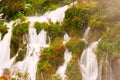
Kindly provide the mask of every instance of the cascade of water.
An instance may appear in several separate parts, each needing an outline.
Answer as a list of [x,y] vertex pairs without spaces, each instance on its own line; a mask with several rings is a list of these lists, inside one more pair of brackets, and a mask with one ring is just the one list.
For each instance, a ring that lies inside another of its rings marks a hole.
[[[62,22],[64,18],[65,14],[64,14],[66,10],[72,6],[74,4],[72,3],[69,5],[67,5],[59,8],[53,11],[45,13],[43,16],[35,16],[26,18],[29,19],[27,20],[34,23],[35,22],[48,22],[50,20],[54,23],[58,21],[58,22]],[[77,2],[74,2],[75,5]]]
[[[44,47],[48,47],[48,45],[46,43],[46,32],[44,30],[40,30],[42,31],[37,35],[36,30],[33,26],[34,22],[38,21],[39,22],[48,22],[48,18],[49,19],[53,22],[58,22],[56,21],[62,22],[65,15],[64,14],[64,13],[67,9],[73,5],[74,4],[69,4],[71,5],[67,5],[63,7],[59,8],[54,11],[48,12],[44,15],[39,17],[38,16],[30,17],[26,18],[31,22],[29,29],[29,43],[27,45],[26,57],[25,58],[23,61],[20,61],[13,65],[11,69],[12,69],[16,68],[15,69],[19,70],[24,73],[27,72],[29,75],[31,80],[36,80],[36,75],[37,63],[39,59],[40,54],[40,50],[44,48]],[[1,51],[0,62],[0,67],[4,65],[4,68],[9,66],[10,67],[13,63],[17,55],[15,56],[11,59],[10,58],[10,43],[12,26],[14,22],[10,22],[10,23],[6,25],[9,27],[9,31],[8,32],[3,39],[3,40],[0,41],[0,50],[3,50]],[[65,55],[65,62],[63,66],[65,66],[65,69],[63,70],[66,70],[67,63],[68,63],[71,57],[71,53],[67,51],[66,50]],[[66,56],[69,56],[68,59]],[[6,63],[5,65],[2,63]],[[66,71],[62,72],[65,73],[65,72]],[[75,3],[76,5],[76,2]]]
[[93,42],[88,48],[84,50],[81,56],[80,63],[80,67],[82,75],[82,80],[97,80],[98,76],[98,65],[97,61],[96,56],[94,53],[94,51],[96,48],[99,41],[95,41],[97,42]]
[[63,80],[65,80],[66,76],[65,73],[67,66],[67,65],[71,59],[72,57],[72,53],[67,50],[66,50],[64,54],[64,59],[65,61],[61,67],[60,66],[56,73],[59,74],[62,79]]
[[99,64],[99,68],[98,71],[99,69],[98,76],[98,80],[102,80],[102,70],[104,58],[104,54],[103,54]]
[[[1,40],[0,45],[0,51],[1,49],[0,53],[1,57],[0,55],[0,67],[4,67],[2,66],[7,67],[9,67],[4,65],[4,64],[10,60],[10,46],[9,48],[10,44],[11,36],[12,26],[14,22],[12,20],[10,23],[6,23],[8,28],[9,28],[8,31],[7,35],[6,33],[3,39]],[[8,63],[8,65],[9,65],[9,64]]]
[[85,32],[83,36],[83,39],[81,39],[87,43],[89,31],[90,31],[90,28],[89,25]]
[[24,73],[27,72],[29,75],[31,80],[36,80],[36,73],[37,67],[37,63],[39,59],[40,54],[40,50],[44,48],[44,47],[48,47],[48,45],[46,43],[46,32],[44,30],[40,30],[42,31],[37,35],[36,30],[34,27],[30,27],[29,30],[29,42],[27,46],[27,52],[26,56],[24,60],[20,62],[17,62],[16,67]]
[[64,36],[63,44],[67,44],[65,43],[67,42],[71,39],[70,38],[69,36],[66,32]]
[[110,62],[108,59],[108,54],[106,54],[105,59],[105,70],[104,74],[105,80],[114,80],[113,73],[112,75],[112,70]]

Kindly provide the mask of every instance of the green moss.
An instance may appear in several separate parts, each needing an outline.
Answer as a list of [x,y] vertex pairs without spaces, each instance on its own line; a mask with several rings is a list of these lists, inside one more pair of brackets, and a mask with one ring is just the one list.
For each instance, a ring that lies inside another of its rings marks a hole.
[[43,76],[40,75],[41,72],[44,76],[45,80],[50,80],[51,76],[54,74],[55,74],[56,71],[61,64],[62,66],[62,64],[64,61],[64,57],[65,47],[62,43],[62,40],[60,38],[56,38],[54,41],[53,43],[52,41],[52,45],[51,43],[49,48],[45,48],[41,53],[40,60],[39,59],[37,70],[39,74],[38,76],[40,76],[42,76],[37,80],[42,79],[40,78]]
[[48,23],[44,22],[45,23],[35,22],[34,25],[35,29],[36,27],[37,33],[37,34],[43,29],[47,31],[48,31],[49,25]]
[[69,51],[78,55],[79,56],[80,56],[82,52],[85,47],[85,42],[76,37],[72,38],[71,37],[70,41],[66,43],[66,46]]
[[4,36],[8,31],[8,29],[6,25],[5,26],[1,20],[0,22],[0,28],[1,38],[2,40]]
[[10,49],[11,47],[11,53],[10,54],[12,58],[16,53],[17,53],[19,48],[20,48],[21,45],[23,45],[23,39],[26,34],[28,34],[28,32],[29,22],[25,23],[21,23],[17,25],[13,26],[12,35]]
[[85,30],[88,25],[88,23],[90,16],[91,15],[95,13],[96,7],[95,5],[91,5],[91,4],[88,5],[81,3],[78,4],[70,8],[65,12],[65,16],[64,21],[62,24],[68,34],[73,37],[73,36],[77,36],[82,37]]
[[17,56],[15,61],[18,62],[18,61],[22,61],[24,58],[26,54],[27,47],[26,46],[28,45],[25,44],[23,44],[19,47],[18,52],[18,56]]
[[36,27],[37,33],[38,34],[40,30],[45,26],[41,25],[43,24],[39,22],[35,22],[34,25],[35,29]]
[[59,22],[58,24],[58,22],[54,24],[53,24],[51,21],[47,30],[49,37],[50,35],[51,41],[55,41],[53,40],[57,37],[61,37],[62,38],[65,33],[64,29],[60,24]]

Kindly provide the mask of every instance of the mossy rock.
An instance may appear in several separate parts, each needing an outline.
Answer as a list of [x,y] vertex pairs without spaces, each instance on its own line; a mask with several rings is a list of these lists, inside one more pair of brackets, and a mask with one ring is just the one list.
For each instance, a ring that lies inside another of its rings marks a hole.
[[42,29],[47,30],[49,26],[49,24],[44,22],[45,23],[36,22],[35,21],[34,26],[36,29],[37,30],[37,34],[39,34],[39,33]]
[[65,47],[63,44],[61,39],[60,38],[56,38],[52,44],[51,43],[49,48],[45,48],[41,53],[40,59],[38,63],[37,72],[39,76],[39,77],[37,78],[42,79],[42,75],[43,75],[45,80],[51,80],[51,78],[56,72],[56,71],[60,65],[62,65],[64,61],[64,57]]
[[65,33],[65,31],[63,27],[61,26],[59,22],[56,22],[55,24],[51,22],[49,23],[49,27],[45,30],[49,33],[47,33],[51,40],[52,41],[53,41],[57,38],[55,37],[61,37],[62,39]]
[[65,29],[66,31],[71,37],[78,36],[82,38],[83,35],[86,28],[87,28],[90,16],[95,13],[96,7],[97,6],[90,5],[86,5],[81,3],[77,3],[79,4],[75,5],[67,10],[65,13],[65,17],[63,22],[62,25]]
[[71,61],[69,62],[67,68],[66,72],[68,79],[69,80],[82,80],[81,71],[80,73],[80,68],[78,60],[78,56],[75,54],[74,54]]
[[66,43],[66,46],[68,50],[74,54],[77,54],[80,58],[80,56],[82,52],[85,47],[86,46],[84,41],[79,39],[80,38],[75,37],[73,38],[72,38],[69,40],[70,41]]
[[27,35],[28,34],[29,22],[25,23],[23,22],[19,24],[13,26],[12,34],[10,47],[11,51],[10,53],[10,57],[14,57],[13,56],[17,54],[15,53],[17,53],[19,48],[24,44],[24,40],[23,40],[25,35]]
[[22,61],[24,58],[26,54],[27,46],[27,44],[23,44],[19,47],[18,52],[18,56],[17,56],[15,61],[18,62],[18,61]]

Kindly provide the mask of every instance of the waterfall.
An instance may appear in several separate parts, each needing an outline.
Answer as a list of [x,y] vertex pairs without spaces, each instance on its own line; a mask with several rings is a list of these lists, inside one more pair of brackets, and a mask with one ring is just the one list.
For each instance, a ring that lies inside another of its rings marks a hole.
[[66,50],[64,54],[64,60],[65,60],[62,66],[59,67],[56,73],[59,74],[62,79],[60,80],[65,80],[66,78],[65,72],[67,67],[67,65],[70,61],[72,57],[72,53],[67,50]]
[[[17,71],[18,73],[19,71],[23,74],[28,73],[28,75],[30,79],[31,80],[36,80],[36,73],[37,67],[37,63],[40,58],[40,51],[44,48],[49,46],[46,42],[46,32],[43,30],[42,29],[38,35],[37,36],[36,30],[33,26],[33,25],[36,21],[41,22],[48,22],[49,20],[50,19],[53,23],[54,21],[54,23],[58,21],[58,22],[62,22],[64,18],[65,14],[63,13],[74,4],[72,3],[73,4],[67,5],[65,6],[57,9],[53,11],[45,13],[43,16],[39,16],[27,17],[27,20],[30,21],[29,34],[28,39],[26,55],[23,61],[19,61],[15,63],[14,64],[15,59],[18,55],[18,54],[14,56],[14,57],[10,59],[10,43],[12,31],[12,26],[14,22],[15,21],[11,21],[11,22],[7,24],[8,29],[9,27],[8,33],[4,36],[3,40],[0,40],[0,51],[1,49],[0,54],[1,54],[0,58],[0,73],[2,73],[1,70],[4,68],[10,68],[10,69],[12,73]],[[67,66],[67,65],[71,59],[72,57],[72,53],[70,52],[66,49],[65,53],[64,54],[64,59],[65,61],[62,66],[60,66],[58,70],[55,72],[61,76],[62,80],[65,80],[66,76],[65,73]],[[67,33],[64,35],[64,39],[63,44],[65,44],[70,39]],[[20,80],[25,80],[21,78],[19,79],[15,74],[15,73],[11,76],[13,77],[17,80],[17,79]],[[76,4],[78,2],[73,3]],[[28,78],[27,80],[29,80]]]
[[88,48],[84,50],[81,56],[80,63],[80,68],[82,75],[82,80],[97,80],[98,76],[98,65],[95,53],[94,52],[95,48],[96,49],[98,42],[98,41],[94,42],[88,47]]
[[[66,10],[72,6],[74,4],[72,3],[69,5],[67,5],[59,8],[53,11],[47,12],[43,15],[41,16],[37,16],[27,17],[27,20],[34,23],[35,22],[48,22],[50,19],[53,23],[58,22],[62,22],[65,16],[65,14],[64,14]],[[75,4],[78,2],[76,1],[73,3]]]
[[[100,69],[100,72],[101,72],[99,80],[105,79],[105,80],[116,80],[114,79],[114,76],[112,72],[112,68],[111,68],[111,61],[108,59],[109,57],[108,57],[108,54],[103,55],[103,58],[101,60],[102,60],[100,64],[100,67],[101,69]],[[102,74],[102,70],[104,73]],[[103,66],[104,65],[104,66]],[[103,75],[103,76],[102,75]]]
[[87,43],[89,31],[90,31],[90,27],[88,25],[88,27],[85,31],[84,36],[83,34],[83,39],[82,40],[86,42],[84,43]]
[[63,44],[66,44],[70,39],[69,35],[66,33],[65,33],[64,37]]
[[[65,80],[67,76],[65,74],[66,68],[67,70],[67,65],[70,61],[72,58],[72,53],[70,52],[66,49],[65,53],[64,54],[64,62],[62,66],[60,66],[56,72],[56,74],[59,74],[62,80]],[[69,35],[66,33],[65,33],[64,37],[63,44],[67,43],[70,39]]]
[[29,75],[31,80],[36,80],[36,73],[37,67],[37,63],[39,59],[40,54],[40,50],[44,48],[44,47],[48,47],[48,44],[46,44],[46,32],[43,30],[42,29],[38,35],[37,36],[36,29],[34,27],[30,27],[29,30],[29,42],[27,46],[27,50],[25,59],[23,61],[17,62],[15,66],[16,68],[24,73],[26,73],[26,71]]
[[15,59],[11,59],[10,61],[10,43],[12,31],[12,26],[14,22],[14,21],[9,22],[11,23],[5,23],[9,29],[8,28],[8,33],[6,33],[2,40],[0,42],[0,51],[1,49],[0,54],[0,75],[2,75],[2,69],[5,68],[9,68],[12,64],[14,60]]
[[[80,61],[79,63],[82,76],[82,80],[97,80],[98,76],[98,65],[95,53],[93,52],[96,50],[99,40],[97,41],[92,43],[88,48],[83,51],[81,56]],[[85,32],[82,40],[83,40],[87,43],[88,36],[90,29],[90,27],[88,27]]]

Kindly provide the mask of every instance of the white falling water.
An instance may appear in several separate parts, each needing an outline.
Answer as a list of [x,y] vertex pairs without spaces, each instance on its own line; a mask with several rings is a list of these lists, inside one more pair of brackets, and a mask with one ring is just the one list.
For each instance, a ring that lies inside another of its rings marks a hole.
[[[88,48],[83,51],[81,56],[80,61],[79,63],[82,76],[82,80],[97,80],[98,78],[98,65],[95,53],[94,53],[97,47],[99,40],[97,41],[92,43]],[[85,32],[82,40],[83,40],[87,43],[88,36],[90,29],[90,27],[88,27]]]
[[95,48],[96,49],[98,42],[98,41],[94,42],[88,47],[88,48],[84,50],[81,56],[80,63],[80,68],[82,75],[82,80],[97,80],[98,76],[98,65],[95,53],[94,52]]
[[66,72],[67,65],[70,61],[72,57],[72,53],[67,50],[66,50],[64,54],[64,59],[65,61],[61,67],[60,66],[56,73],[57,74],[59,74],[62,79],[60,80],[66,80],[64,79],[68,76],[65,75],[65,70]]
[[[74,4],[72,3],[69,5],[67,5],[59,8],[53,11],[45,13],[43,16],[35,16],[26,18],[29,19],[27,20],[34,23],[35,22],[48,22],[49,20],[50,19],[53,23],[58,22],[62,22],[65,16],[65,14],[64,14],[66,10],[72,6]],[[75,5],[77,2],[74,2]]]
[[32,27],[30,27],[29,32],[29,42],[27,46],[27,53],[25,59],[22,61],[17,63],[16,65],[17,69],[18,69],[24,73],[27,72],[29,75],[31,80],[36,80],[36,73],[37,67],[37,63],[39,59],[40,54],[40,50],[44,48],[44,47],[48,47],[48,45],[46,43],[46,32],[43,30],[41,30],[41,31],[37,36],[36,29]]
[[112,72],[111,63],[110,62],[112,61],[109,61],[108,56],[108,54],[106,54],[105,58],[105,62],[106,66],[105,67],[106,69],[104,70],[106,70],[104,74],[105,78],[105,80],[115,80],[114,77],[113,73]]
[[66,44],[70,39],[69,35],[66,33],[65,33],[64,37],[63,44]]
[[[68,76],[65,75],[65,70],[66,72],[67,65],[70,61],[72,57],[72,53],[67,50],[66,50],[64,54],[64,62],[62,66],[60,66],[56,72],[56,74],[59,74],[62,80],[66,80],[64,79]],[[63,44],[64,44],[70,40],[70,38],[68,34],[66,33],[64,36]]]
[[12,58],[10,61],[10,44],[11,36],[12,26],[14,22],[12,20],[10,23],[6,23],[6,24],[9,29],[7,35],[6,33],[3,39],[3,40],[0,41],[0,51],[1,49],[0,54],[0,75],[2,75],[2,70],[5,66],[5,68],[9,68],[12,64],[14,60]]
[[82,40],[86,42],[84,43],[87,43],[89,31],[90,31],[90,28],[89,25],[85,32],[83,36],[83,39]]
[[[40,54],[40,50],[44,48],[44,47],[48,47],[48,45],[46,43],[46,33],[43,29],[37,36],[36,30],[33,26],[34,22],[38,21],[39,22],[48,22],[49,18],[53,23],[54,21],[54,23],[58,21],[58,22],[62,22],[65,15],[64,14],[64,13],[67,9],[73,5],[73,2],[72,4],[64,6],[64,7],[59,8],[54,11],[48,12],[44,15],[43,16],[39,16],[27,17],[27,20],[30,21],[29,35],[28,39],[29,37],[29,42],[27,46],[26,56],[23,61],[20,61],[15,64],[12,66],[13,63],[17,55],[15,56],[11,59],[10,58],[10,47],[11,33],[12,27],[10,26],[12,26],[14,22],[10,22],[7,26],[9,27],[9,31],[8,32],[3,39],[3,40],[0,41],[0,48],[1,52],[0,53],[1,53],[0,58],[0,68],[4,68],[8,67],[9,69],[11,66],[11,69],[15,69],[19,70],[23,73],[27,72],[29,75],[31,80],[36,80],[36,75],[37,63],[39,59]],[[71,53],[67,51],[65,53],[65,62],[63,66],[67,67],[66,66],[69,61],[71,57]],[[68,58],[66,57],[67,55],[68,57]],[[24,79],[19,79],[22,80]],[[5,62],[5,66],[4,64]],[[76,5],[76,2],[75,3]]]

